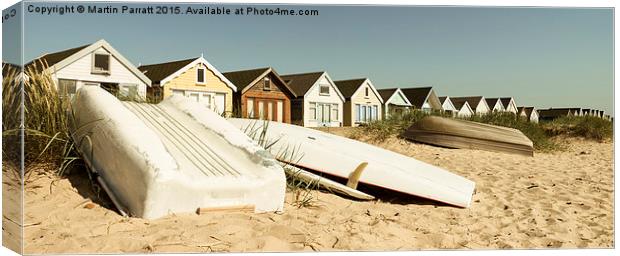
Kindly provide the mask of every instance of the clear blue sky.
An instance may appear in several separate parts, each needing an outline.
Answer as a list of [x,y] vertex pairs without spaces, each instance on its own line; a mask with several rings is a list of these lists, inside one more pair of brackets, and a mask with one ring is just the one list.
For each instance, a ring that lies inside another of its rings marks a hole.
[[[146,15],[109,14],[99,15],[25,15],[25,60],[28,61],[42,54],[90,43],[102,38],[106,40],[136,65],[161,62],[198,56],[203,52],[206,58],[222,72],[241,69],[272,66],[281,74],[327,70],[334,80],[363,77],[369,77],[378,88],[433,85],[439,95],[459,96],[480,95],[489,97],[514,96],[518,104],[539,107],[577,107],[602,109],[609,113],[613,110],[613,9],[533,8],[402,7],[350,6],[294,6],[295,9],[319,9],[320,15],[310,17],[252,16]],[[3,60],[16,63],[17,55],[5,49]],[[8,43],[7,34],[15,21],[5,21],[5,48]],[[230,8],[241,6],[225,5]]]

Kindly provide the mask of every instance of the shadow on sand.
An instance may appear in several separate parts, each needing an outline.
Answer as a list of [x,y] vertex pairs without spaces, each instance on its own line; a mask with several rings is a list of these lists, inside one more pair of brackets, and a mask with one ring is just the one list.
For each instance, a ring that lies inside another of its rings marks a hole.
[[[362,183],[360,183],[356,189],[373,196],[379,201],[394,204],[407,205],[411,204],[420,205],[433,205],[437,207],[456,207],[440,202],[431,200],[424,198],[411,195],[397,191],[376,186]],[[315,172],[311,170],[305,169],[305,170],[326,178],[343,184],[347,184],[347,179],[323,173]],[[350,197],[349,199],[359,201]]]
[[99,205],[118,214],[118,212],[109,197],[96,180],[95,176],[92,173],[91,175],[93,179],[91,183],[91,181],[88,173],[89,171],[84,163],[81,162],[76,164],[67,172],[65,177],[78,192],[80,195],[86,199],[90,199],[94,203]]

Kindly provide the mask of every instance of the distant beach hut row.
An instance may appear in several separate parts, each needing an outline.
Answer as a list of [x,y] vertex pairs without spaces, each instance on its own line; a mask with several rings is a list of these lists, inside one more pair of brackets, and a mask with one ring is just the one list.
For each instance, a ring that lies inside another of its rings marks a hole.
[[[492,112],[510,112],[534,122],[570,115],[575,116],[589,115],[609,118],[603,111],[575,108],[538,110],[533,107],[517,107],[514,97],[486,98],[482,96],[454,97],[450,96],[439,96],[432,87],[397,88],[377,89],[369,78],[360,78],[334,81],[326,71],[279,75],[274,68],[268,67],[227,72],[220,72],[202,56],[181,60],[135,66],[103,39],[91,44],[43,55],[26,64],[25,69],[36,69],[50,73],[61,95],[73,95],[81,86],[98,86],[119,97],[139,98],[157,102],[174,94],[187,97],[222,115],[261,119],[296,124],[308,127],[333,126],[355,126],[385,118],[396,113],[403,113],[407,111],[446,112],[456,117],[466,118],[475,115],[482,115]],[[11,64],[3,65],[3,74]]]
[[611,120],[612,118],[602,110],[593,109],[571,108],[551,108],[547,109],[543,109],[539,110],[539,115],[541,120],[551,120],[562,117],[577,116],[589,116],[602,118],[607,120]]

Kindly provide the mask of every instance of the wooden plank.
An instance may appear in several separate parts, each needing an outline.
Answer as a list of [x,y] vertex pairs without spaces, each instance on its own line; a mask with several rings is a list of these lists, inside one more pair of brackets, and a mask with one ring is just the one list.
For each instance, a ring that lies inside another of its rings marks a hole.
[[199,208],[196,210],[196,214],[200,215],[205,214],[210,212],[231,213],[254,213],[255,211],[255,206],[253,205],[241,205],[237,206],[227,206],[211,207]]

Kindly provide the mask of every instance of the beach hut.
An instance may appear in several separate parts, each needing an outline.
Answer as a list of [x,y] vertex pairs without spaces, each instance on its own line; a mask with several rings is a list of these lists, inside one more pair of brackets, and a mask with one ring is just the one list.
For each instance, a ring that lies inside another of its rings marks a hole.
[[438,97],[442,106],[443,111],[452,115],[452,116],[456,116],[458,112],[458,110],[452,102],[449,96],[441,96],[443,97]]
[[244,118],[249,118],[267,120],[287,123],[291,123],[291,102],[296,96],[292,90],[273,68],[269,67],[255,69],[234,71],[222,74],[237,87],[237,91],[233,93],[233,112]]
[[335,127],[342,126],[343,120],[343,106],[345,101],[344,97],[326,71],[305,73],[283,75],[281,77],[289,86],[297,97],[291,101],[291,115],[292,123],[308,127],[319,127],[328,126]]
[[501,97],[500,100],[504,108],[504,111],[514,113],[516,116],[517,112],[517,106],[515,101],[513,97]]
[[537,110],[533,107],[518,107],[518,115],[523,118],[529,121],[530,122],[538,123],[539,121],[538,110]]
[[516,115],[520,118],[525,119],[527,118],[527,116],[524,109],[526,107],[519,107],[518,106],[517,111],[518,114]]
[[602,110],[600,110],[598,114],[599,119],[600,118],[603,118],[604,116],[604,111]]
[[49,72],[61,96],[70,96],[75,94],[77,90],[83,86],[98,86],[117,96],[136,98],[145,98],[147,90],[151,85],[151,80],[141,72],[130,62],[108,43],[103,39],[93,43],[57,52],[45,54],[33,60],[25,65],[27,71],[31,70],[38,72]]
[[573,116],[581,116],[583,115],[582,112],[581,108],[569,108],[569,109],[571,112]]
[[582,109],[582,115],[585,116],[590,116],[592,112],[592,110],[590,109]]
[[336,81],[334,82],[345,99],[343,107],[343,126],[358,126],[361,124],[373,121],[380,120],[382,116],[382,112],[383,100],[372,83],[368,78],[363,78],[359,79],[353,79]]
[[457,107],[465,103],[462,102],[467,102],[468,104],[474,112],[475,114],[482,115],[486,114],[490,112],[490,108],[486,102],[485,98],[482,96],[470,96],[466,97],[452,97],[451,100],[453,104]]
[[152,80],[152,85],[147,94],[149,99],[155,102],[158,102],[172,95],[178,95],[190,98],[219,114],[223,114],[228,115],[232,114],[232,100],[233,92],[237,91],[235,85],[231,82],[203,57],[198,57],[162,63],[143,65],[138,67],[142,72]]
[[412,105],[407,98],[399,88],[389,88],[387,89],[379,89],[377,90],[383,101],[383,118],[387,118],[390,115],[396,113],[403,113],[411,109]]
[[455,100],[452,99],[454,98],[450,98],[451,101],[457,111],[456,113],[456,117],[467,118],[475,114],[474,110],[469,104],[466,100],[459,99]]
[[501,112],[505,111],[505,109],[502,103],[499,98],[485,98],[487,104],[492,112]]
[[562,117],[569,116],[573,116],[573,112],[568,108],[552,108],[548,109],[538,110],[538,114],[539,120],[550,121],[557,118]]
[[442,107],[438,97],[432,88],[433,87],[417,87],[413,88],[403,88],[401,89],[404,94],[412,105],[414,109],[419,109],[426,112],[437,111],[441,111]]

